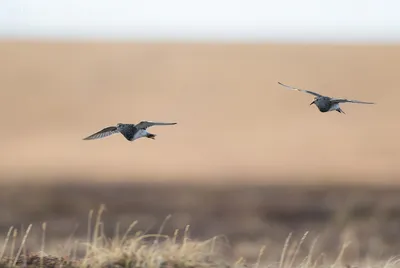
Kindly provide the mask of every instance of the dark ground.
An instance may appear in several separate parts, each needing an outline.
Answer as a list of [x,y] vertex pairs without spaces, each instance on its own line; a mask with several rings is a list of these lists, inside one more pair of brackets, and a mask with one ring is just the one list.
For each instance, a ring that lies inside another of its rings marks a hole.
[[268,253],[273,256],[281,251],[285,240],[289,233],[293,231],[293,237],[298,240],[306,231],[310,231],[303,248],[307,250],[318,235],[318,252],[336,253],[345,241],[351,240],[350,255],[359,257],[379,258],[397,254],[400,249],[400,188],[395,187],[327,186],[259,186],[255,185],[213,186],[159,184],[99,183],[93,184],[63,183],[51,185],[31,184],[3,184],[0,199],[0,232],[5,235],[12,224],[18,228],[34,224],[27,245],[36,250],[40,240],[40,227],[43,220],[48,223],[46,245],[47,251],[52,252],[57,245],[64,243],[78,225],[74,236],[84,240],[87,233],[87,221],[89,209],[98,209],[100,204],[104,203],[107,209],[103,217],[106,235],[113,236],[117,222],[120,222],[122,233],[134,219],[140,221],[134,231],[146,230],[150,233],[157,233],[163,221],[168,214],[172,215],[163,232],[172,235],[176,228],[184,229],[190,223],[191,237],[203,239],[222,234],[226,236],[231,246],[231,251],[234,256],[245,256],[251,260],[256,257],[261,246],[266,244]]

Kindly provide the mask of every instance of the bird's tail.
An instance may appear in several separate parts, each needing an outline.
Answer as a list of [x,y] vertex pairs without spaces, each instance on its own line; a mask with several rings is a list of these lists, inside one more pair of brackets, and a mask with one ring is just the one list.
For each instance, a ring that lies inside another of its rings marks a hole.
[[151,133],[147,133],[146,137],[148,138],[155,139],[156,135]]
[[341,113],[346,114],[339,106],[336,110],[337,112]]

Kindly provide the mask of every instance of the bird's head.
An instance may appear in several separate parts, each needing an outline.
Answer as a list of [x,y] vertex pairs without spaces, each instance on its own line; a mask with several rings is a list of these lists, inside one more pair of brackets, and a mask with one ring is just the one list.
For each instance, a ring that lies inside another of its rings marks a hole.
[[117,124],[117,128],[119,128],[123,126],[125,124],[119,123]]
[[147,133],[146,137],[151,139],[155,140],[156,135],[155,134]]

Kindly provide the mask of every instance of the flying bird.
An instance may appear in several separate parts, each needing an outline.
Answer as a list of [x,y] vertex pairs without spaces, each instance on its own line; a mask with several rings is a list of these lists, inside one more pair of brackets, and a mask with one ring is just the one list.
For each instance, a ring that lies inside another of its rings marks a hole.
[[284,84],[280,82],[277,83],[281,85],[292,90],[294,90],[310,94],[315,96],[313,102],[310,103],[310,105],[314,104],[318,107],[319,111],[325,113],[323,112],[336,111],[345,114],[343,110],[340,108],[339,104],[342,103],[349,103],[370,104],[376,104],[372,102],[367,102],[355,100],[351,100],[343,98],[334,98],[326,96],[307,90],[301,89],[287,85]]
[[113,134],[120,133],[129,141],[133,141],[140,138],[144,137],[154,139],[156,135],[151,133],[147,132],[147,128],[157,125],[174,125],[178,123],[174,123],[154,122],[148,121],[142,121],[137,124],[127,124],[119,123],[115,126],[107,127],[83,139],[84,140],[90,140],[104,138]]

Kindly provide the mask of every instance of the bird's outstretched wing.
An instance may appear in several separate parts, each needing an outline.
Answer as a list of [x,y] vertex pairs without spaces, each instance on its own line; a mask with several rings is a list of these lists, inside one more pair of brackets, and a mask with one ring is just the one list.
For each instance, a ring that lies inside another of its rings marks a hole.
[[159,122],[143,121],[142,121],[136,125],[134,126],[138,129],[147,129],[149,127],[157,125],[174,125],[178,123],[173,123]]
[[311,94],[318,97],[322,97],[324,96],[317,93],[307,90],[297,88],[287,85],[284,84],[280,82],[277,83],[292,90],[294,90],[307,93],[310,94]]
[[372,102],[367,102],[355,100],[351,100],[342,98],[338,99],[340,98],[333,98],[332,97],[331,102],[336,103],[344,103],[348,102],[351,103],[368,104],[376,104]]
[[83,139],[84,140],[90,140],[103,138],[119,132],[115,126],[111,126],[103,129]]

